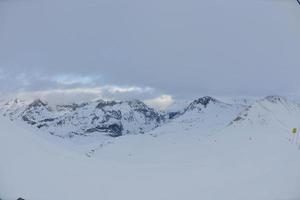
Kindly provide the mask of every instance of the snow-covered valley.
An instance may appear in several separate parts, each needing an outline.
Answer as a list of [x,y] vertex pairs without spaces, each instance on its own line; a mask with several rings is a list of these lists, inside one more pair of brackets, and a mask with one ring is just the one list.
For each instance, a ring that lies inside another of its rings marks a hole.
[[[300,107],[298,103],[279,96],[271,96],[255,101],[251,106],[227,104],[212,98],[201,98],[194,101],[190,104],[174,119],[167,119],[153,130],[143,133],[125,134],[120,137],[105,136],[104,141],[102,135],[99,140],[94,136],[57,137],[15,118],[15,114],[0,118],[1,133],[0,138],[0,156],[1,160],[0,171],[0,198],[7,200],[14,200],[20,197],[30,200],[104,199],[109,200],[121,199],[166,200],[199,199],[214,200],[219,199],[242,200],[296,200],[300,198],[300,159],[299,142],[293,136],[291,129],[299,126],[300,112]],[[74,139],[78,142],[71,142],[75,149],[65,148],[65,143],[58,140],[69,141]],[[74,151],[78,146],[82,147],[81,139],[86,140],[83,145],[88,152],[82,151]],[[97,132],[101,135],[105,132]],[[16,119],[11,121],[7,119]]]

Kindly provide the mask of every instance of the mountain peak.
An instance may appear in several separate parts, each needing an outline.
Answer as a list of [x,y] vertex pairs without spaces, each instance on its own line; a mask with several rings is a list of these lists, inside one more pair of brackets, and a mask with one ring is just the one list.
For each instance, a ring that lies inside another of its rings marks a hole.
[[128,101],[127,100],[128,105],[132,107],[132,108],[145,109],[150,109],[143,101],[135,99],[132,100]]
[[209,96],[205,96],[203,97],[198,99],[194,101],[195,103],[204,105],[205,106],[209,104],[211,102],[216,102],[218,101],[214,98]]
[[186,109],[187,110],[192,110],[199,106],[199,105],[204,107],[206,108],[211,102],[214,103],[218,102],[219,101],[214,98],[209,96],[205,96],[200,98],[199,98],[193,101]]
[[18,98],[17,98],[10,100],[5,103],[5,105],[12,105],[12,104],[16,105],[21,103],[25,103],[26,101],[26,100]]
[[27,105],[30,107],[44,107],[48,105],[48,104],[39,99],[34,100],[31,104]]
[[266,100],[272,103],[286,102],[288,100],[286,98],[278,95],[271,95],[266,97],[262,100]]
[[97,109],[101,109],[108,106],[113,106],[119,104],[120,104],[122,103],[117,101],[111,100],[113,101],[98,100],[97,103],[98,103],[96,107]]

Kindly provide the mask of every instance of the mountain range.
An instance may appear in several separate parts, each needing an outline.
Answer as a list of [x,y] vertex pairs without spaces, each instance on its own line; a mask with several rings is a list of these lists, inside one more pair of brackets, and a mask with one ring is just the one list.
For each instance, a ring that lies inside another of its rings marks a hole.
[[145,134],[156,129],[160,130],[164,130],[175,126],[182,131],[196,129],[200,132],[207,133],[220,130],[225,127],[233,125],[245,121],[251,124],[255,123],[266,124],[271,120],[275,121],[278,125],[287,129],[299,125],[296,119],[300,118],[300,107],[298,103],[281,96],[270,96],[254,101],[254,103],[247,105],[247,100],[241,101],[246,104],[236,103],[226,103],[211,97],[207,96],[196,99],[190,103],[175,111],[161,111],[153,109],[140,100],[116,101],[110,101],[98,100],[76,104],[77,103],[51,106],[47,103],[39,99],[31,101],[16,99],[4,102],[0,105],[0,114],[7,117],[13,121],[20,121],[34,127],[42,132],[62,138],[86,137],[90,136],[117,137],[127,135]]

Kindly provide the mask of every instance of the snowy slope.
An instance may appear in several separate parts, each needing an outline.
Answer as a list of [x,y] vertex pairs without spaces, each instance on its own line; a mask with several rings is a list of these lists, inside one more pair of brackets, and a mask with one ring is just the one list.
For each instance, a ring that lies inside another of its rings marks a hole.
[[248,106],[252,105],[256,101],[258,97],[246,96],[247,97],[239,96],[241,97],[237,96],[239,97],[218,97],[216,98],[223,102],[230,104],[238,104],[246,106]]
[[[112,143],[97,151],[90,159],[66,151],[37,137],[34,133],[28,132],[5,119],[0,118],[0,125],[2,130],[0,134],[0,178],[1,197],[5,200],[14,200],[18,197],[22,197],[28,200],[71,200],[94,199],[117,200],[117,199],[146,200],[160,199],[165,200],[180,200],[184,199],[195,200],[203,199],[208,200],[216,200],[220,199],[231,200],[296,200],[300,198],[300,174],[299,170],[300,162],[299,151],[295,145],[288,140],[289,134],[279,129],[265,129],[263,125],[259,123],[230,126],[213,135],[199,134],[196,129],[191,129],[187,135],[175,126],[164,134],[158,134],[153,138],[153,134],[137,135],[128,135],[117,138]],[[270,125],[276,122],[271,121]]]
[[235,119],[238,114],[247,107],[239,104],[228,104],[211,97],[207,96],[195,100],[183,109],[183,111],[175,113],[175,115],[172,115],[172,119],[169,123],[159,127],[155,132],[159,132],[163,133],[173,131],[174,128],[183,132],[190,132],[191,130],[195,130],[202,134],[207,134],[221,130],[223,128],[234,119]]
[[286,98],[281,96],[269,96],[262,99],[258,100],[253,104],[244,110],[231,124],[233,126],[237,124],[242,125],[252,125],[256,126],[258,123],[261,127],[276,128],[288,132],[290,132],[292,128],[300,128],[300,104],[297,102]]

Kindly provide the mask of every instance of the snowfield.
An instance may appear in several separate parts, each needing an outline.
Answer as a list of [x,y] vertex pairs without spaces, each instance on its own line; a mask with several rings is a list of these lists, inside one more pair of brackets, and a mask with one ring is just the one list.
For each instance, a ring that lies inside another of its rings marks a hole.
[[[282,97],[273,96],[256,101],[253,105],[247,108],[233,121],[217,131],[198,127],[200,117],[190,121],[190,128],[181,128],[188,122],[177,119],[146,134],[134,135],[125,135],[112,140],[105,145],[99,145],[88,157],[38,136],[34,130],[21,123],[11,122],[4,118],[0,118],[1,133],[0,138],[0,197],[4,200],[14,200],[20,197],[30,200],[80,200],[84,199],[127,200],[180,200],[184,199],[193,200],[203,199],[208,200],[300,200],[300,155],[299,144],[293,136],[289,128],[299,125],[299,105]],[[190,113],[184,117],[190,116],[194,118],[195,114]]]

